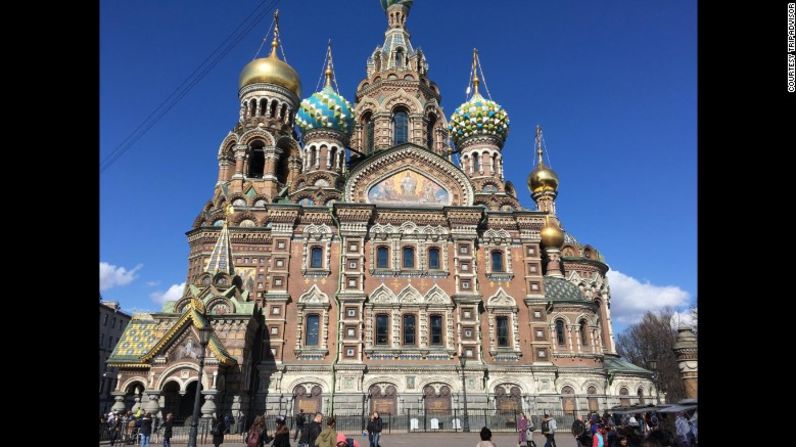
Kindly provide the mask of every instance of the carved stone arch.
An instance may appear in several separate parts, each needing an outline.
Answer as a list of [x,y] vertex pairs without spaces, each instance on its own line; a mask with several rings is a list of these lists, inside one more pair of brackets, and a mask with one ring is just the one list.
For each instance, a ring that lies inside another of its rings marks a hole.
[[279,137],[274,146],[286,150],[283,156],[289,156],[301,157],[301,148],[298,142],[289,136],[284,135],[284,136]]
[[558,312],[551,314],[551,320],[554,324],[556,320],[560,319],[564,321],[566,330],[566,326],[570,326],[572,324],[568,316],[563,313],[559,312]]
[[365,113],[369,112],[373,114],[377,114],[380,108],[378,103],[373,99],[368,97],[363,99],[355,108],[357,117],[362,117]]
[[308,305],[324,305],[328,307],[330,304],[329,297],[319,289],[318,285],[314,284],[313,286],[298,298],[298,303]]
[[252,200],[252,206],[256,207],[265,206],[269,203],[268,198],[264,196],[260,195],[256,195]]
[[244,212],[235,213],[231,219],[231,223],[235,226],[240,226],[241,222],[245,220],[249,220],[257,224],[257,217],[251,212],[246,211]]
[[431,289],[428,290],[423,300],[428,304],[451,305],[453,304],[453,302],[449,295],[437,284],[434,284]]
[[235,305],[233,301],[224,297],[215,297],[208,302],[206,306],[208,314],[219,315],[223,315],[228,314],[235,313],[236,309]]
[[260,128],[255,128],[245,132],[241,135],[239,139],[239,143],[244,145],[249,146],[253,140],[258,139],[264,140],[265,146],[276,146],[276,142],[272,134]]
[[416,288],[409,284],[404,288],[397,294],[396,299],[399,303],[404,304],[422,304],[424,300],[422,295]]
[[593,387],[595,391],[594,394],[600,394],[598,390],[600,390],[604,389],[603,385],[602,385],[595,381],[590,379],[587,379],[580,388],[581,389],[583,394],[589,394],[588,390],[589,390],[590,387]]
[[249,206],[249,202],[247,196],[240,192],[235,192],[237,193],[230,194],[227,198],[229,203],[233,203],[237,200],[242,200],[246,202],[246,206]]
[[324,223],[322,224],[312,224],[308,225],[304,228],[303,235],[307,240],[312,239],[318,241],[332,237],[332,231],[330,227]]
[[125,380],[119,389],[121,391],[127,393],[128,390],[133,384],[138,383],[140,386],[142,392],[147,389],[147,378],[144,376],[134,376]]
[[223,157],[228,158],[234,158],[234,148],[238,141],[239,140],[238,135],[230,131],[227,136],[223,139],[219,146],[218,152],[217,154],[219,158]]
[[[161,391],[169,378],[177,376],[172,375],[182,369],[187,369],[198,374],[194,376],[185,378],[178,378],[178,381],[181,385],[181,391],[185,391],[190,383],[197,381],[199,368],[198,363],[186,362],[180,362],[169,366],[160,374],[154,388]],[[212,375],[207,374],[203,374],[202,381],[202,388],[206,390],[210,389],[211,385]]]
[[402,106],[406,107],[410,113],[418,114],[423,112],[423,106],[417,98],[411,95],[402,89],[399,89],[398,91],[384,99],[382,102],[383,106],[381,109],[392,114],[397,107]]
[[383,283],[369,294],[368,301],[373,304],[386,304],[396,302],[396,297],[393,291]]
[[402,223],[398,230],[403,234],[406,235],[416,235],[420,233],[417,226],[414,222],[409,221]]
[[499,307],[508,307],[515,308],[517,307],[516,300],[512,297],[501,287],[492,296],[488,298],[487,303],[487,309]]

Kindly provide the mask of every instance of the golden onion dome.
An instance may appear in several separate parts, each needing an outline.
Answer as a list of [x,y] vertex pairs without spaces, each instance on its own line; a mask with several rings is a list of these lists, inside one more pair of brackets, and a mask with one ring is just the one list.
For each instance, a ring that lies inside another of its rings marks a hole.
[[528,177],[528,187],[531,193],[535,193],[547,191],[551,191],[556,192],[559,184],[559,180],[557,175],[554,171],[543,164],[538,164],[531,172]]
[[563,245],[565,236],[563,231],[559,227],[557,224],[548,221],[542,229],[540,233],[543,246],[550,248],[559,248]]
[[241,72],[239,83],[239,89],[248,85],[260,83],[277,85],[285,88],[293,92],[297,97],[301,98],[301,84],[300,79],[296,71],[289,65],[277,57],[274,50],[269,57],[255,59],[246,65]]

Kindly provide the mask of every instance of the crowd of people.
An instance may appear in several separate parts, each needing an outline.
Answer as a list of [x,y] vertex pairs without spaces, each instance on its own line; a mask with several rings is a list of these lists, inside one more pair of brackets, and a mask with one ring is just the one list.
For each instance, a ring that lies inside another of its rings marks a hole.
[[[593,412],[585,418],[579,416],[573,423],[571,431],[578,445],[584,447],[697,447],[697,413],[695,409],[690,415],[686,412],[679,412],[673,421],[670,413],[646,412],[641,413],[611,414],[606,410],[602,416]],[[518,445],[522,447],[536,447],[531,437],[535,428],[523,413],[518,420],[517,429],[519,433]],[[557,429],[555,418],[545,413],[541,423],[541,433],[547,439],[543,447],[556,447],[555,436]],[[483,447],[487,445],[479,443],[477,447]],[[484,442],[482,429],[482,442]]]
[[[572,424],[571,431],[579,447],[697,447],[697,410],[690,412],[680,412],[673,418],[671,413],[661,413],[652,411],[636,413],[592,413],[585,417],[579,416]],[[158,427],[151,414],[139,408],[136,412],[128,411],[122,414],[114,411],[102,416],[100,422],[107,427],[111,447],[118,442],[125,444],[137,444],[141,447],[149,447],[152,433],[162,433],[163,447],[170,447],[173,433],[174,416],[169,412]],[[361,447],[357,440],[336,429],[335,417],[327,418],[324,426],[324,415],[317,411],[310,421],[301,409],[295,420],[296,428],[293,438],[298,447]],[[245,447],[290,447],[290,431],[284,416],[276,416],[276,428],[272,436],[268,433],[265,416],[259,414],[244,435]],[[538,427],[522,413],[517,422],[518,440],[518,447],[536,447],[532,434]],[[557,447],[555,437],[558,430],[556,418],[545,412],[538,428],[545,438],[544,447]],[[370,416],[363,436],[367,435],[370,447],[380,447],[380,437],[384,424],[378,413],[374,411]],[[219,447],[224,441],[224,435],[230,431],[231,417],[213,418],[210,432],[214,446]],[[496,447],[489,427],[483,427],[479,434],[480,440],[475,447]]]

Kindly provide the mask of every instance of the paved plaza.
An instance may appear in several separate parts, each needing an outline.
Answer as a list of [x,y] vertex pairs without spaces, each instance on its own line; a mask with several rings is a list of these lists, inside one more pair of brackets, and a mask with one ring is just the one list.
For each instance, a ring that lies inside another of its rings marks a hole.
[[[380,447],[415,447],[422,446],[445,447],[474,447],[480,439],[477,431],[469,433],[402,433],[384,434],[381,438]],[[512,433],[494,433],[492,439],[497,447],[517,447],[517,435]],[[575,440],[567,430],[559,433],[556,437],[557,447],[576,447]],[[534,437],[537,447],[543,447],[545,440],[541,434],[535,433]],[[244,447],[244,443],[237,441],[223,443],[221,447]],[[368,447],[367,437],[357,436],[361,447]],[[149,443],[151,447],[162,447],[162,441]],[[173,442],[174,446],[185,445],[184,440],[183,443]],[[211,447],[213,444],[201,444],[201,447]],[[108,441],[99,444],[104,447],[109,445]],[[291,440],[291,446],[294,447],[298,445]]]

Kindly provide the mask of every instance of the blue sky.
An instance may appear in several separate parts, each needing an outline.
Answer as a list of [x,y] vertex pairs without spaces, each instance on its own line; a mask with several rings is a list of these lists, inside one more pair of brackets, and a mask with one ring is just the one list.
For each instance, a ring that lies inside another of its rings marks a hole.
[[[525,185],[532,163],[534,126],[541,123],[550,160],[561,181],[556,208],[566,231],[601,250],[612,269],[609,278],[613,294],[612,313],[616,330],[634,321],[647,309],[686,305],[696,299],[696,3],[682,0],[654,3],[630,0],[597,2],[489,2],[415,0],[407,24],[414,46],[423,48],[430,65],[429,76],[441,87],[443,107],[448,117],[465,98],[472,49],[477,46],[491,96],[507,110],[512,122],[504,152],[506,178],[516,185],[522,206],[534,208]],[[126,311],[159,309],[162,298],[176,292],[186,276],[188,245],[184,234],[212,193],[217,174],[217,146],[238,119],[237,81],[241,68],[254,57],[271,22],[270,13],[134,146],[100,176],[100,277],[102,298],[120,301]],[[100,159],[115,149],[258,6],[256,0],[221,1],[100,1]],[[342,94],[352,101],[357,83],[365,76],[365,60],[382,41],[387,22],[378,0],[341,2],[283,0],[279,2],[283,46],[289,62],[301,76],[304,97],[313,92],[320,76],[327,40],[332,37],[337,80]]]

